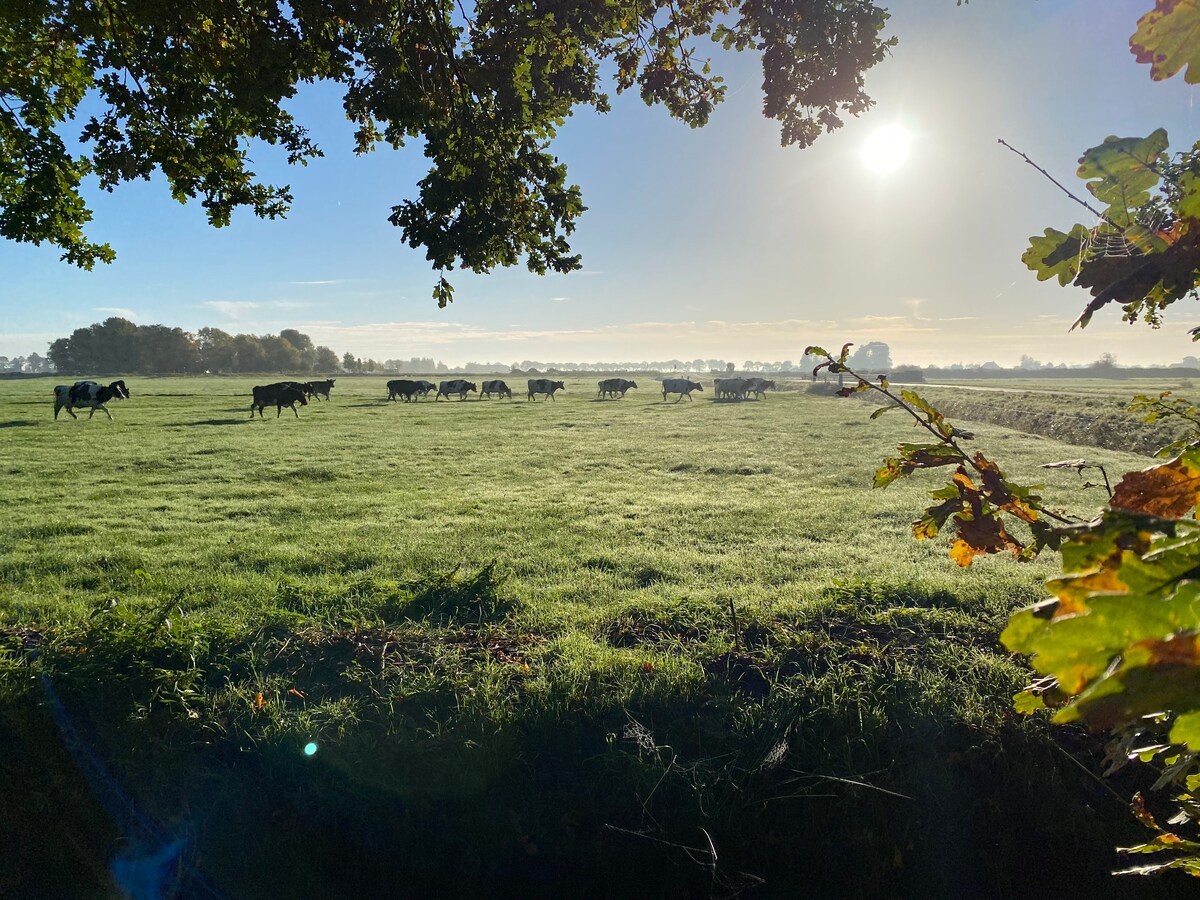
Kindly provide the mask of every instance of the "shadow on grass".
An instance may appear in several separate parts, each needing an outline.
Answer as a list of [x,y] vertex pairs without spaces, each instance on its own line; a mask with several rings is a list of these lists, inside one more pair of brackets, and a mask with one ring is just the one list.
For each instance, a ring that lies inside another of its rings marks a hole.
[[245,418],[226,418],[222,419],[211,419],[188,422],[176,423],[182,427],[209,426],[217,426],[241,424],[252,420]]
[[37,420],[13,420],[12,421],[0,422],[0,428],[28,427],[40,424]]

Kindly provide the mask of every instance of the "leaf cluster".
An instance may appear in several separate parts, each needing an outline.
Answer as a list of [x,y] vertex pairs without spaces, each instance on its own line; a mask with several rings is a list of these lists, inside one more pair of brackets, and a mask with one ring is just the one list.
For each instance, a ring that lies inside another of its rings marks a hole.
[[[1085,328],[1096,312],[1112,302],[1122,307],[1126,321],[1160,325],[1164,308],[1184,298],[1197,298],[1197,274],[1200,270],[1200,144],[1174,156],[1168,154],[1168,134],[1161,128],[1144,137],[1109,137],[1083,154],[1076,173],[1101,208],[1097,209],[1063,188],[1072,197],[1095,214],[1099,222],[1093,227],[1077,224],[1065,232],[1050,227],[1032,238],[1022,260],[1040,280],[1057,279],[1060,285],[1072,284],[1087,290],[1092,297],[1074,325]],[[1200,5],[1190,0],[1158,0],[1156,8],[1141,18],[1129,45],[1138,62],[1150,64],[1153,79],[1166,79],[1184,70],[1187,83],[1200,83],[1200,41]]]
[[[638,86],[643,99],[695,127],[703,125],[724,95],[724,84],[698,52],[704,39],[764,56],[764,113],[780,122],[783,143],[804,146],[871,106],[862,79],[895,42],[882,35],[888,15],[870,0],[672,0],[549,2],[545,0],[328,0],[197,0],[184,4],[155,0],[12,0],[0,6],[0,234],[13,240],[58,245],[65,260],[85,268],[113,260],[111,246],[89,242],[84,230],[92,215],[80,191],[84,178],[93,175],[104,190],[161,173],[178,201],[199,199],[212,225],[227,225],[239,207],[269,218],[285,215],[293,199],[289,186],[263,183],[252,169],[251,149],[257,142],[280,147],[290,164],[303,164],[323,154],[285,105],[305,83],[338,83],[359,154],[421,138],[431,167],[413,197],[394,204],[389,221],[442,272],[458,265],[479,273],[524,261],[532,272],[569,271],[581,267],[567,240],[584,208],[580,191],[549,147],[558,129],[580,104],[606,113],[610,101],[602,89],[602,65],[612,62],[617,93]],[[453,295],[444,275],[433,293],[443,306]],[[70,122],[82,115],[84,124],[72,135]]]
[[[842,396],[869,390],[879,391],[890,403],[871,414],[874,419],[892,409],[904,410],[936,440],[923,443],[903,443],[875,474],[875,487],[885,487],[920,470],[954,467],[949,483],[931,493],[934,502],[912,526],[916,540],[934,539],[949,523],[955,528],[949,556],[963,567],[982,555],[1007,552],[1016,560],[1032,559],[1045,548],[1062,549],[1063,575],[1046,583],[1053,597],[1013,614],[1000,639],[1009,650],[1029,656],[1040,680],[1015,697],[1015,709],[1026,714],[1054,707],[1054,721],[1124,731],[1128,739],[1150,730],[1161,733],[1159,744],[1126,751],[1166,766],[1159,786],[1182,782],[1171,824],[1200,829],[1200,596],[1200,523],[1194,514],[1200,502],[1200,441],[1182,441],[1171,458],[1139,472],[1128,473],[1110,490],[1108,507],[1087,523],[1047,509],[1032,488],[1011,483],[997,464],[980,452],[968,455],[959,444],[962,434],[935,407],[910,390],[894,396],[885,380],[875,386],[845,366],[848,344],[836,359],[819,346],[805,351],[826,359],[816,369],[828,368],[856,381]],[[1125,870],[1140,875],[1172,867],[1200,876],[1200,843],[1160,826],[1135,797],[1135,815],[1156,834],[1150,842],[1124,850],[1130,853],[1170,852],[1164,859]],[[1151,421],[1177,417],[1200,429],[1200,413],[1194,404],[1167,391],[1155,396],[1138,396],[1129,408]],[[1109,488],[1107,471],[1083,458],[1045,464],[1046,469],[1099,470]],[[1031,536],[1027,542],[1016,538],[1007,525],[1019,521]]]
[[[1058,548],[1059,539],[1052,522],[1066,522],[1062,515],[1045,507],[1035,488],[1010,481],[997,464],[980,452],[968,453],[958,442],[973,439],[973,435],[951,424],[940,411],[913,390],[892,391],[885,375],[874,384],[844,365],[852,344],[846,344],[836,359],[821,347],[807,347],[805,354],[825,358],[813,371],[825,369],[851,377],[855,383],[838,391],[842,397],[875,390],[889,401],[870,415],[874,420],[892,410],[903,410],[934,439],[928,442],[899,444],[897,456],[887,458],[874,475],[874,487],[883,488],[920,470],[955,467],[947,485],[931,492],[933,502],[911,526],[917,540],[933,539],[950,523],[955,536],[950,548],[950,556],[960,566],[970,566],[977,556],[1008,551],[1017,560],[1033,560],[1045,547]],[[1015,524],[1030,536],[1023,539],[1015,536],[1008,526]]]

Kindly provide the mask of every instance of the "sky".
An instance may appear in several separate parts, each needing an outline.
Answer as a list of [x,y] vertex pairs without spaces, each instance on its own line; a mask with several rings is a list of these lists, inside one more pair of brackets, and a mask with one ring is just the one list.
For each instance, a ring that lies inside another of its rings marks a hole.
[[[867,78],[874,109],[805,150],[780,147],[777,126],[762,116],[759,58],[712,49],[714,68],[725,76],[729,92],[705,129],[690,129],[631,93],[616,98],[607,116],[581,109],[562,130],[554,147],[589,206],[571,241],[585,268],[569,275],[535,276],[518,267],[480,276],[454,271],[455,303],[440,311],[430,294],[436,278],[420,250],[409,249],[387,220],[391,206],[412,195],[427,166],[418,146],[355,158],[335,87],[308,89],[290,106],[328,155],[301,170],[264,151],[253,167],[269,181],[290,183],[297,199],[287,220],[263,221],[241,212],[227,229],[210,228],[198,203],[176,204],[160,179],[87,195],[95,213],[89,237],[113,244],[118,261],[86,273],[58,261],[59,251],[0,241],[0,355],[44,353],[48,342],[111,315],[194,330],[204,326],[262,334],[294,326],[335,350],[378,359],[433,356],[452,365],[473,361],[623,361],[653,359],[799,360],[805,345],[885,340],[895,362],[921,365],[984,362],[1015,365],[1023,354],[1054,363],[1085,363],[1111,352],[1120,364],[1169,364],[1200,351],[1186,331],[1200,323],[1200,309],[1184,301],[1169,309],[1162,330],[1122,323],[1117,310],[1098,314],[1086,330],[1067,331],[1086,303],[1085,291],[1038,282],[1019,260],[1029,236],[1091,217],[996,141],[1002,137],[1083,193],[1073,174],[1080,154],[1109,135],[1143,136],[1162,125],[1178,150],[1197,140],[1196,89],[1177,78],[1156,84],[1128,52],[1128,39],[1151,0],[979,0],[957,8],[951,0],[893,0],[889,28],[900,44]],[[864,166],[861,149],[874,131],[899,122],[913,134],[912,156],[899,170],[883,175]]]

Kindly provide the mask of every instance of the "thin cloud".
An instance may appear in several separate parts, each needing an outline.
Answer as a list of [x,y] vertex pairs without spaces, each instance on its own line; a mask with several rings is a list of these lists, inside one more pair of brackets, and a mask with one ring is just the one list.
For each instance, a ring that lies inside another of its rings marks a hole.
[[291,281],[286,283],[290,285],[306,286],[315,285],[330,285],[342,283],[340,280],[304,280],[302,281]]
[[93,311],[123,318],[133,321],[140,317],[133,309],[118,307],[95,307]]
[[242,319],[248,314],[264,310],[287,309],[300,309],[309,307],[313,304],[293,301],[233,301],[213,300],[201,302],[200,307],[212,310],[231,319]]

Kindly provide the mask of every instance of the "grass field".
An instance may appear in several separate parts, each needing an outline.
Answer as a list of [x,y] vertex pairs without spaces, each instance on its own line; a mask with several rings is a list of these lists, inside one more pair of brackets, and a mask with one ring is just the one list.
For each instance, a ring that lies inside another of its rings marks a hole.
[[1032,379],[1001,379],[952,382],[909,386],[940,408],[948,417],[1000,425],[1076,444],[1148,454],[1186,435],[1189,430],[1176,419],[1147,424],[1128,410],[1132,397],[1139,395],[1157,396],[1166,389],[1181,397],[1200,397],[1190,380],[1165,377],[1161,379],[1056,379],[1051,381]]
[[[175,838],[187,893],[228,895],[581,896],[848,896],[1013,896],[1038,890],[1101,889],[1118,896],[1158,896],[1167,884],[1109,880],[1113,844],[1140,835],[1124,809],[1069,756],[1094,762],[1095,741],[1008,713],[1026,670],[995,644],[1007,613],[1036,599],[1057,561],[986,560],[959,570],[939,542],[914,543],[908,529],[933,483],[868,489],[877,461],[914,432],[897,418],[869,422],[862,405],[791,391],[748,403],[663,402],[646,380],[623,401],[596,401],[594,381],[570,381],[558,401],[384,403],[384,377],[339,377],[332,401],[249,421],[249,378],[127,379],[133,398],[109,405],[116,421],[52,419],[51,380],[9,381],[0,395],[0,660],[0,777],[22,789],[0,796],[0,834],[15,851],[0,862],[0,889],[108,897],[123,870]],[[1045,438],[981,424],[976,439],[1020,481],[1045,483],[1049,500],[1077,509],[1092,502],[1072,473],[1044,473],[1037,464],[1083,453]],[[1145,466],[1138,455],[1088,449],[1114,473]]]

